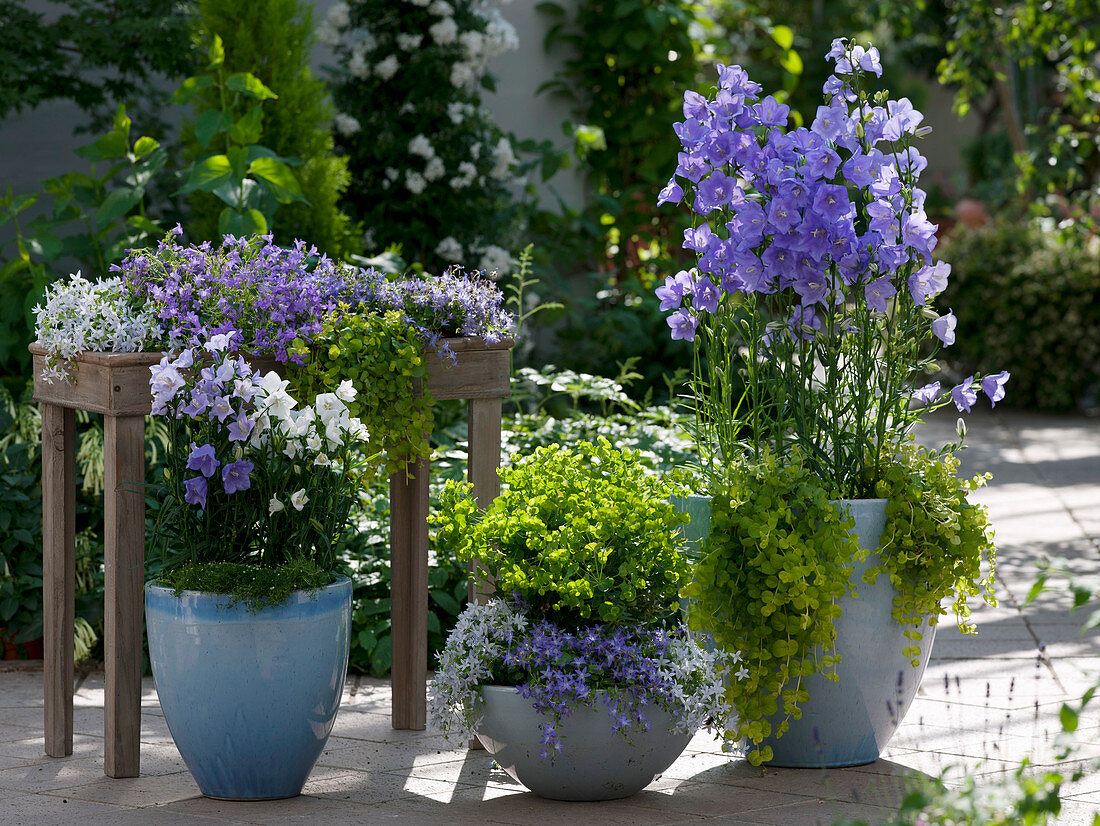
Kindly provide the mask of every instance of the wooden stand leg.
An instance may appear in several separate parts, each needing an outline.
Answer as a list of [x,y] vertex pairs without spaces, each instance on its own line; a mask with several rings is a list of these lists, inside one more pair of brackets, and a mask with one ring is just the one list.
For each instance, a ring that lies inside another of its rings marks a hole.
[[425,460],[413,466],[411,478],[402,471],[390,477],[391,530],[392,727],[396,729],[423,730],[426,724],[428,573],[428,486],[430,470],[429,462]]
[[[501,432],[502,398],[470,399],[468,405],[469,422],[467,476],[473,487],[473,495],[479,507],[483,509],[500,494],[500,479],[498,474],[501,452]],[[473,577],[474,564],[470,562],[471,574],[468,587],[468,599],[470,603],[483,602],[494,592],[493,583]]]
[[44,614],[44,699],[45,753],[52,757],[63,757],[73,753],[74,606],[75,593],[75,410],[45,403],[42,407],[43,606]]
[[105,487],[104,492],[105,528],[105,773],[112,777],[133,777],[139,774],[140,702],[141,697],[144,551],[144,416],[106,416],[104,422]]

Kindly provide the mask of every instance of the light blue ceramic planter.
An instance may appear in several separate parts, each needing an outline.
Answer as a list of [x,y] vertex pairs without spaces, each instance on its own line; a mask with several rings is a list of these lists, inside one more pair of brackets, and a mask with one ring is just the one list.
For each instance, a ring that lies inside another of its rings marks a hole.
[[250,614],[242,603],[230,608],[226,596],[185,590],[178,598],[170,589],[147,584],[145,591],[150,658],[161,708],[179,751],[203,794],[220,799],[248,800],[286,798],[299,794],[333,727],[346,675],[350,633],[352,582],[346,577],[321,590],[295,592],[285,604]]
[[[842,659],[835,669],[839,680],[833,683],[817,673],[804,680],[810,700],[801,705],[802,719],[790,721],[790,730],[780,737],[766,738],[761,745],[772,746],[773,758],[767,765],[783,767],[844,767],[876,761],[897,728],[914,699],[930,655],[936,627],[923,626],[919,665],[915,668],[901,652],[908,643],[903,628],[891,615],[896,591],[886,575],[879,576],[873,586],[861,581],[865,571],[879,562],[878,544],[885,525],[886,498],[861,500],[841,500],[837,506],[850,509],[861,547],[870,550],[865,560],[855,565],[852,581],[859,597],[844,596],[839,602],[842,614],[835,621],[837,635],[835,649]],[[771,718],[774,727],[782,717]]]
[[[915,668],[901,652],[909,643],[892,614],[895,589],[887,576],[879,576],[873,586],[862,582],[864,572],[879,562],[878,543],[885,525],[886,499],[844,500],[837,505],[849,508],[861,547],[869,550],[866,560],[855,565],[853,576],[858,598],[847,596],[840,600],[841,615],[835,622],[837,633],[835,651],[841,655],[835,683],[816,674],[804,680],[810,700],[801,706],[802,719],[790,721],[790,730],[780,737],[768,737],[761,745],[771,746],[774,759],[767,764],[780,767],[838,767],[865,764],[876,760],[897,728],[914,699],[929,658],[936,628],[923,624],[919,663]],[[693,520],[683,530],[689,547],[700,547],[710,531],[710,498],[695,495],[672,501]],[[774,728],[782,718],[778,716],[770,718]]]
[[562,739],[562,751],[551,760],[539,757],[543,749],[541,725],[547,721],[514,687],[489,685],[480,688],[483,705],[483,720],[476,733],[478,739],[501,767],[518,782],[542,797],[568,801],[593,801],[618,799],[635,794],[650,784],[678,758],[691,740],[692,734],[673,732],[674,719],[658,705],[648,703],[643,711],[651,725],[649,731],[632,732],[628,739],[613,731],[611,718],[601,697],[594,708],[579,706],[556,728]]

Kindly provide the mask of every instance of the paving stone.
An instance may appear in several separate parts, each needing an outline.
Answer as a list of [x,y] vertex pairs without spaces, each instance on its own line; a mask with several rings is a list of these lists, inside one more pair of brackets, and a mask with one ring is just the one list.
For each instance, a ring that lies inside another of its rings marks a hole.
[[839,803],[833,800],[816,800],[745,813],[738,812],[737,816],[750,823],[771,826],[827,826],[845,818],[861,819],[871,823],[881,823],[896,813],[896,808],[888,808],[856,803]]
[[[627,800],[585,804],[546,801],[521,788],[483,752],[447,742],[433,732],[394,731],[390,723],[390,682],[361,676],[348,679],[334,731],[302,796],[290,800],[247,803],[216,802],[200,796],[169,736],[151,678],[142,682],[142,777],[117,781],[103,777],[103,673],[79,674],[74,697],[74,756],[57,760],[43,756],[42,673],[0,672],[0,823],[52,824],[303,823],[485,824],[666,824],[712,822],[727,826],[829,824],[843,816],[878,823],[892,815],[908,783],[943,773],[949,786],[958,787],[968,775],[985,784],[1011,780],[1024,755],[1032,757],[1035,771],[1090,769],[1081,779],[1068,784],[1059,826],[1092,826],[1092,815],[1100,806],[1100,769],[1090,762],[1100,757],[1100,703],[1081,714],[1074,763],[1056,763],[1061,750],[1059,710],[1097,682],[1100,631],[1081,636],[1078,629],[1096,605],[1071,615],[1072,592],[1056,579],[1032,604],[1023,603],[1038,573],[1034,562],[1043,554],[1065,556],[1067,568],[1080,576],[1100,573],[1100,422],[997,411],[972,416],[970,448],[962,454],[964,472],[992,470],[995,482],[974,497],[989,507],[999,539],[998,606],[973,605],[978,637],[961,635],[945,615],[919,695],[881,759],[866,766],[826,771],[760,769],[726,753],[713,735],[698,733],[682,756],[651,787]],[[953,437],[954,416],[939,416],[921,431],[922,440],[939,444]]]
[[153,805],[162,805],[200,795],[198,787],[188,771],[171,774],[151,776],[147,775],[135,778],[111,778],[103,777],[89,784],[41,792],[50,795],[110,804],[127,807],[137,807]]

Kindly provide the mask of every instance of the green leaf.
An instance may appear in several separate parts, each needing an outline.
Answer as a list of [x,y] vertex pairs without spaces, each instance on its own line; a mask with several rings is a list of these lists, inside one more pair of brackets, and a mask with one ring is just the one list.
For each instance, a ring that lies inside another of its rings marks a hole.
[[213,155],[197,163],[193,166],[186,184],[176,194],[185,194],[196,191],[211,191],[230,179],[232,169],[229,159],[226,155]]
[[779,46],[785,50],[790,50],[793,44],[793,32],[790,27],[784,25],[780,25],[774,27],[771,33],[772,37]]
[[121,133],[128,144],[130,130],[132,121],[126,114],[125,105],[120,103],[114,116],[113,126],[113,131]]
[[563,7],[556,3],[545,0],[535,5],[535,10],[540,13],[552,17],[565,18],[565,11]]
[[269,158],[257,158],[248,166],[248,173],[261,180],[266,188],[273,194],[280,203],[288,203],[292,201],[299,201],[308,203],[302,194],[300,186],[292,171],[285,163]]
[[226,81],[226,89],[239,92],[262,100],[278,98],[278,96],[254,75],[248,72],[241,72],[230,75]]
[[660,34],[668,26],[668,20],[667,16],[661,13],[661,10],[655,7],[649,7],[645,9],[644,15],[649,26],[656,34]]
[[1076,584],[1071,584],[1071,590],[1073,594],[1073,604],[1071,610],[1075,610],[1089,602],[1092,598],[1092,589]]
[[158,148],[160,144],[155,139],[147,136],[143,136],[138,139],[133,148],[134,157],[139,159],[144,157]]
[[239,237],[248,237],[254,235],[266,235],[268,230],[268,224],[262,213],[254,209],[237,211],[227,207],[220,213],[218,226],[220,235],[230,234]]
[[260,138],[262,134],[262,102],[252,107],[244,116],[230,127],[229,136],[231,140],[238,144],[246,145],[255,144]]
[[1063,731],[1071,733],[1077,730],[1079,720],[1078,712],[1069,706],[1064,704],[1061,708],[1059,715]]
[[457,616],[463,609],[455,598],[445,591],[439,590],[431,590],[429,594],[432,600],[442,609],[452,616]]
[[212,77],[205,75],[188,77],[172,95],[170,99],[173,103],[182,104],[187,103],[203,90],[213,87],[215,82]]
[[792,50],[787,50],[780,59],[780,64],[783,69],[791,75],[801,75],[803,71],[803,62],[798,53]]
[[1047,574],[1041,574],[1036,580],[1029,590],[1024,603],[1026,605],[1030,604],[1045,590],[1047,578]]
[[300,166],[303,162],[295,157],[285,157],[277,155],[273,150],[261,145],[253,145],[248,147],[248,151],[247,158],[250,163],[258,158],[267,158],[274,159],[293,167]]
[[389,671],[392,663],[392,638],[388,636],[381,639],[372,652],[370,666],[370,671],[372,675],[379,676]]
[[232,127],[232,119],[228,114],[218,110],[208,110],[199,116],[195,125],[195,136],[201,148],[205,150],[214,136]]
[[1082,628],[1082,632],[1088,631],[1098,627],[1100,627],[1100,610],[1095,610],[1089,617]]
[[243,147],[235,146],[230,148],[226,154],[231,167],[232,175],[234,181],[240,181],[244,179],[248,173],[247,150]]
[[119,189],[111,192],[96,211],[95,219],[100,229],[124,216],[142,200],[143,193],[140,189]]
[[129,149],[127,136],[117,131],[112,131],[93,142],[74,150],[75,154],[85,160],[92,162],[117,159],[126,157]]
[[128,217],[126,223],[130,226],[150,236],[159,234],[161,230],[158,224],[154,222],[147,217],[142,215],[133,215]]
[[40,232],[26,239],[27,248],[36,256],[47,261],[53,261],[61,256],[63,248],[63,242],[61,238],[51,232]]
[[210,68],[216,68],[224,63],[225,53],[223,42],[221,36],[215,33],[213,40],[208,50],[209,64]]

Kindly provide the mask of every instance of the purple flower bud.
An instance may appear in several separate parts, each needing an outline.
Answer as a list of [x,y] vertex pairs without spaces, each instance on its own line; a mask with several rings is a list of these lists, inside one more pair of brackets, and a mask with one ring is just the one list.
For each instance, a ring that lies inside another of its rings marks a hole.
[[199,471],[203,476],[208,478],[212,476],[220,464],[216,457],[213,445],[205,444],[200,447],[192,442],[192,449],[187,461],[186,467],[191,470]]
[[226,494],[231,494],[249,489],[251,485],[250,474],[254,468],[253,462],[242,459],[224,466],[222,470],[222,476],[223,484]]
[[684,194],[682,189],[673,177],[660,192],[657,202],[658,206],[668,203],[679,203],[682,199]]
[[1001,400],[1005,397],[1005,386],[1011,375],[1008,371],[1003,371],[998,374],[984,377],[981,382],[982,390],[989,398],[993,407],[995,407],[997,402]]
[[205,510],[207,499],[208,485],[205,477],[201,476],[185,480],[184,484],[185,490],[184,501],[189,504],[195,505]]
[[951,310],[949,313],[936,319],[932,323],[931,328],[934,335],[946,346],[953,344],[955,340],[955,329],[958,321]]
[[972,405],[977,401],[977,393],[973,388],[973,375],[969,377],[952,389],[951,393],[953,401],[960,412],[970,412]]
[[941,387],[940,381],[936,381],[920,388],[914,391],[912,395],[912,399],[925,405],[929,405],[935,401],[939,395]]
[[883,276],[867,284],[865,288],[865,295],[868,307],[873,310],[883,313],[887,312],[888,302],[896,293],[896,288],[891,284],[889,276]]
[[698,320],[690,315],[684,308],[669,316],[666,320],[671,329],[671,338],[674,340],[694,341],[695,333],[698,326]]

